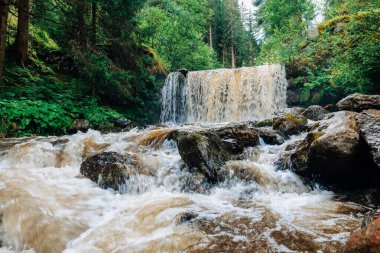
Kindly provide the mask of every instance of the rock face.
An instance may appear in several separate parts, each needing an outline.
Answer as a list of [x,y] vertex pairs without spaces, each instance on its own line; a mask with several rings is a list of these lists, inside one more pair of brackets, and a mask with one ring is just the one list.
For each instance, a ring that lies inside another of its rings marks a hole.
[[278,131],[285,135],[293,135],[298,134],[307,129],[307,118],[301,115],[296,115],[288,113],[288,114],[274,118],[273,123],[273,129]]
[[360,129],[360,132],[368,146],[370,147],[370,151],[374,161],[380,169],[380,110],[369,110],[359,114],[356,118],[357,122]]
[[117,191],[125,182],[131,174],[135,173],[135,169],[133,165],[132,166],[133,158],[127,155],[121,154],[114,152],[106,152],[101,154],[96,155],[89,158],[84,161],[81,166],[80,171],[82,175],[97,183],[100,187],[106,189],[111,188]]
[[373,109],[380,109],[380,95],[370,95],[354,94],[347,97],[342,100],[337,104],[337,108],[340,110],[356,111],[359,112],[364,110]]
[[320,182],[330,185],[338,185],[346,187],[358,187],[363,184],[370,187],[377,183],[375,178],[379,178],[379,173],[373,170],[372,163],[366,154],[367,152],[365,145],[360,139],[359,128],[355,119],[358,114],[353,112],[338,112],[333,118],[324,121],[310,133],[307,136],[302,142],[298,144],[296,149],[287,152],[277,161],[278,167],[290,169],[301,175],[312,179],[316,179]]
[[343,251],[345,253],[375,253],[380,252],[380,218],[377,218],[365,228],[354,234],[350,237]]
[[329,113],[329,112],[322,107],[317,105],[314,105],[309,107],[301,114],[304,116],[308,119],[315,121],[318,121],[324,119],[325,115]]

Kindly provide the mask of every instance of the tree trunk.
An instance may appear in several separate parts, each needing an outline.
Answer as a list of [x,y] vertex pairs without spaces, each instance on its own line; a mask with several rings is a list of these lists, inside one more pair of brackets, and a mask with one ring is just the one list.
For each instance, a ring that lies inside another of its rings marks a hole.
[[224,68],[225,66],[225,61],[226,52],[225,48],[226,50],[225,44],[223,44],[222,55],[222,63]]
[[209,27],[209,45],[212,50],[213,48],[213,38],[212,29],[212,25],[210,22]]
[[73,37],[74,35],[74,40],[82,47],[87,47],[88,39],[88,34],[89,36],[88,30],[89,28],[86,23],[86,18],[88,14],[89,8],[89,4],[88,0],[79,0],[75,5],[75,18],[73,26],[74,26]]
[[2,79],[5,54],[6,44],[6,37],[7,28],[8,12],[9,8],[8,1],[6,0],[0,0],[0,82]]
[[236,61],[234,47],[232,44],[231,53],[231,65],[234,70],[236,67]]
[[97,5],[95,0],[93,0],[92,3],[92,17],[91,30],[92,35],[91,37],[93,46],[94,45],[96,45],[96,41],[97,27]]
[[29,30],[30,8],[30,1],[28,0],[19,0],[18,3],[18,23],[16,36],[14,50],[15,58],[18,63],[24,65],[24,64],[28,58],[28,50]]

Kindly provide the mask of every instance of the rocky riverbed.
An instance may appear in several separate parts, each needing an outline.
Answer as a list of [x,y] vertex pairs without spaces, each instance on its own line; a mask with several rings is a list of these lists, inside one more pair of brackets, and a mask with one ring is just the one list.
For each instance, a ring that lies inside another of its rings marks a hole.
[[379,162],[380,118],[376,97],[353,95],[337,105],[341,111],[331,112],[319,106],[284,109],[266,120],[235,123],[155,126],[118,133],[103,134],[94,131],[61,137],[10,139],[1,139],[0,186],[0,207],[1,217],[0,236],[1,252],[96,252],[310,252],[379,252],[379,221],[377,208],[380,202],[380,166]]

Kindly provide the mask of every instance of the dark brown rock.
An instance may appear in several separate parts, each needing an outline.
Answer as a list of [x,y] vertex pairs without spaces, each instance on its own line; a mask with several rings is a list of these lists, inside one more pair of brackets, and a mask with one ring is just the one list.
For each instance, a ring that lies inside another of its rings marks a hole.
[[258,134],[260,138],[262,138],[265,143],[271,145],[282,145],[285,141],[283,137],[276,131],[271,128],[266,127],[264,128],[257,128],[256,131]]
[[376,253],[380,252],[380,218],[377,218],[365,228],[353,234],[349,239],[343,251],[345,253]]
[[83,162],[80,169],[81,174],[86,177],[98,184],[102,188],[106,189],[109,188],[113,189],[117,191],[120,190],[130,176],[136,174],[141,174],[150,175],[149,172],[136,168],[133,164],[136,162],[134,158],[126,154],[122,154],[114,152],[106,152],[90,157]]
[[250,128],[245,124],[239,124],[220,128],[214,131],[214,132],[225,144],[228,150],[232,154],[238,154],[243,152],[245,148],[257,146],[259,143],[259,136],[257,130]]
[[380,169],[380,110],[369,110],[367,111],[363,111],[363,113],[357,115],[356,118],[360,131],[361,135],[364,139],[367,144],[370,148],[370,151],[374,161]]
[[318,105],[313,105],[309,107],[301,114],[304,116],[308,119],[315,121],[318,121],[324,119],[326,114],[330,113],[322,107]]
[[170,137],[176,141],[181,158],[189,168],[196,168],[201,173],[211,182],[217,182],[223,180],[222,175],[222,167],[229,157],[227,145],[214,133],[207,131],[186,131],[185,130],[173,132]]
[[280,168],[289,169],[299,174],[327,185],[339,185],[340,187],[355,188],[364,186],[367,187],[377,187],[378,183],[376,183],[379,178],[379,171],[373,170],[373,166],[372,162],[368,156],[368,151],[361,140],[355,118],[358,113],[350,112],[339,112],[331,119],[322,122],[319,128],[309,133],[305,139],[299,143],[296,149],[288,151],[281,155],[276,164]]
[[338,101],[337,108],[340,110],[344,110],[360,112],[364,110],[373,109],[380,109],[380,95],[370,95],[354,94],[342,99],[339,103]]

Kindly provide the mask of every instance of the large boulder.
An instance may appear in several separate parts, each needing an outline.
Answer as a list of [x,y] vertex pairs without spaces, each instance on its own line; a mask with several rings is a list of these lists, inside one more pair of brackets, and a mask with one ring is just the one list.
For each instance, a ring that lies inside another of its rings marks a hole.
[[214,183],[223,180],[223,174],[222,169],[224,162],[228,160],[230,155],[229,156],[227,145],[216,134],[209,131],[192,131],[181,130],[172,132],[169,138],[176,141],[181,158],[190,169],[194,169],[206,176],[207,180],[212,183]]
[[324,119],[326,114],[330,113],[322,107],[318,105],[313,105],[309,107],[301,114],[304,116],[308,119],[315,121],[323,120]]
[[338,112],[333,118],[323,121],[320,126],[308,134],[306,138],[298,144],[296,149],[285,152],[276,163],[281,168],[289,169],[301,175],[312,179],[316,179],[320,182],[329,185],[336,185],[351,188],[358,188],[364,186],[368,187],[377,186],[376,182],[379,177],[379,171],[374,170],[373,164],[368,155],[368,151],[365,146],[360,137],[359,130],[356,120],[357,113],[351,112]]
[[337,108],[340,110],[344,110],[360,112],[364,110],[373,109],[380,109],[380,95],[367,95],[357,94],[353,94],[343,99],[339,102],[338,101]]
[[298,134],[307,129],[307,125],[308,123],[307,118],[301,115],[297,115],[288,113],[287,114],[277,117],[273,119],[273,129],[278,131],[285,135],[294,135]]
[[90,157],[83,162],[80,169],[81,174],[96,183],[102,188],[106,189],[110,188],[114,190],[119,191],[125,184],[131,175],[140,174],[150,175],[148,171],[143,171],[144,169],[139,169],[134,166],[136,162],[132,156],[126,154],[122,154],[114,152],[106,152]]
[[343,251],[345,253],[376,253],[380,252],[380,218],[377,218],[365,228],[353,234],[349,239]]
[[258,131],[255,129],[250,127],[246,124],[236,124],[214,129],[210,129],[201,131],[182,130],[178,130],[171,133],[168,138],[176,141],[180,155],[182,159],[192,173],[199,173],[205,176],[207,182],[212,183],[220,182],[224,180],[226,171],[223,168],[226,161],[243,152],[245,148],[259,145],[260,141]]
[[224,142],[226,147],[231,154],[238,154],[243,152],[245,148],[257,146],[259,143],[259,136],[256,130],[247,126],[246,124],[238,124],[219,128],[213,132]]
[[380,169],[380,110],[369,110],[357,115],[356,119],[359,127],[360,128],[360,132],[368,146],[370,147],[370,151],[374,161]]

